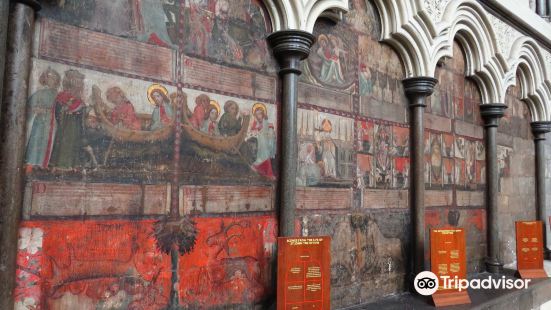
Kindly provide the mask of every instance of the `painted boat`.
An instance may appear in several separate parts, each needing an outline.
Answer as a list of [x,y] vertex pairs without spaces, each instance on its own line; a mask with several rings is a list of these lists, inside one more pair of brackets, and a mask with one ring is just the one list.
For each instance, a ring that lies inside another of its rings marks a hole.
[[192,126],[188,118],[188,111],[190,111],[187,106],[185,99],[183,103],[186,113],[182,113],[182,122],[181,127],[183,128],[183,132],[186,137],[200,145],[205,147],[213,151],[231,154],[239,154],[239,150],[246,138],[250,119],[250,115],[242,116],[242,126],[240,130],[236,135],[230,136],[212,136],[200,131]]
[[102,100],[100,89],[93,85],[93,94],[92,96],[93,106],[96,116],[100,123],[102,128],[108,136],[112,137],[115,141],[126,142],[154,142],[167,140],[170,136],[174,127],[174,119],[171,124],[159,129],[151,131],[141,130],[134,130],[118,127],[111,123],[105,112],[109,110],[109,109]]

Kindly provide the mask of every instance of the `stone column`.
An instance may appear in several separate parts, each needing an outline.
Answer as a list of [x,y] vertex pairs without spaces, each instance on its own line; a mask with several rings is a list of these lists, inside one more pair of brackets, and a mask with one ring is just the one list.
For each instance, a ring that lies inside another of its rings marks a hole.
[[507,106],[498,102],[493,104],[482,104],[480,107],[481,115],[484,121],[485,135],[486,163],[486,196],[485,196],[487,212],[487,250],[486,267],[488,272],[495,273],[501,273],[503,270],[503,264],[499,249],[499,243],[500,237],[498,217],[498,187],[499,177],[498,172],[497,153],[496,136],[499,119],[502,117]]
[[2,141],[0,169],[0,207],[2,218],[0,242],[0,309],[12,309],[14,305],[13,292],[15,284],[16,259],[18,239],[18,229],[23,199],[23,181],[24,175],[23,162],[25,149],[26,131],[26,104],[28,93],[28,84],[31,62],[31,50],[35,16],[35,10],[39,9],[40,5],[38,1],[22,0],[13,4],[10,12],[8,34],[6,65],[4,88],[3,105],[5,112],[2,116]]
[[[9,7],[10,1],[2,0],[4,1],[0,1],[0,98],[2,98],[3,90],[4,66],[5,64],[6,46],[8,23]],[[0,112],[2,105],[0,99]]]
[[547,15],[547,0],[536,0],[536,13],[542,17]]
[[546,199],[545,184],[546,166],[545,161],[546,161],[544,149],[545,135],[546,133],[551,132],[551,122],[545,121],[531,122],[532,133],[534,137],[535,149],[535,160],[536,192],[537,220],[542,221],[543,223],[543,244],[544,248],[543,251],[545,259],[550,259],[551,251],[548,246],[546,238],[549,225],[548,217],[546,215]]
[[424,109],[426,106],[426,98],[432,94],[436,85],[439,80],[429,77],[414,77],[403,80],[404,90],[409,100],[410,116],[410,200],[412,231],[412,251],[413,265],[411,270],[412,274],[412,281],[417,273],[431,269],[425,263],[425,218],[424,195],[425,190],[424,169]]
[[301,61],[309,55],[310,49],[315,40],[314,36],[307,32],[296,30],[285,30],[275,32],[269,35],[267,39],[280,66],[279,73],[282,82],[281,115],[279,142],[281,153],[279,175],[279,236],[289,237],[294,235],[295,210],[296,206],[295,202],[297,159],[297,99],[298,79],[301,72]]

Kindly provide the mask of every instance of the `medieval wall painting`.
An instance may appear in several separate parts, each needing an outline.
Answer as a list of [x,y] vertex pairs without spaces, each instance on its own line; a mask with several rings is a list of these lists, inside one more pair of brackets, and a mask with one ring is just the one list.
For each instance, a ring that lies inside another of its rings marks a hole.
[[[332,304],[336,307],[343,307],[354,304],[351,298],[357,294],[356,289],[350,289],[351,285],[360,286],[360,290],[365,297],[375,293],[371,290],[379,292],[391,292],[395,290],[396,280],[402,277],[405,271],[403,265],[405,245],[407,237],[407,220],[404,212],[387,212],[389,213],[366,214],[359,213],[344,215],[304,215],[301,222],[308,235],[330,235],[334,237],[331,246],[331,251],[334,255],[331,261],[331,290]],[[369,279],[377,277],[382,274],[390,275],[372,287]]]
[[[71,309],[78,305],[79,309],[163,309],[167,305],[170,289],[170,256],[159,252],[152,234],[152,221],[129,222],[125,221],[57,221],[41,222],[31,221],[25,223],[20,232],[16,296],[16,304],[27,307],[54,309]],[[199,235],[194,251],[180,260],[179,271],[181,281],[178,286],[182,305],[201,308],[221,305],[258,304],[269,295],[271,273],[270,264],[274,254],[276,231],[275,219],[268,217],[242,217],[236,218],[196,219]],[[65,236],[61,240],[55,236]]]
[[378,19],[377,13],[374,6],[370,3],[360,0],[354,0],[350,2],[350,11],[344,17],[344,21],[353,31],[364,33],[376,39],[380,33],[380,26],[376,23],[372,22]]
[[350,185],[355,175],[355,169],[353,159],[354,127],[354,121],[351,119],[313,110],[299,109],[298,116],[298,124],[299,150],[298,159],[297,182],[300,186],[325,185],[329,185],[338,186],[339,184]]
[[186,40],[184,50],[187,54],[210,58],[223,62],[265,71],[274,71],[275,63],[269,51],[265,38],[270,31],[268,22],[269,18],[258,0],[242,0],[232,1],[226,0],[210,1],[193,0],[184,2],[184,28]]
[[226,177],[235,180],[240,178],[255,177],[264,182],[274,180],[276,176],[277,169],[275,160],[277,123],[276,118],[276,106],[270,104],[199,91],[186,88],[187,102],[184,115],[189,115],[183,126],[184,137],[188,139],[181,144],[181,165],[184,172],[190,173],[192,178],[203,178],[206,170],[216,171],[214,175],[218,178]]
[[164,86],[153,83],[108,75],[89,70],[43,61],[35,60],[31,75],[28,123],[26,162],[31,170],[37,168],[37,174],[48,168],[55,173],[72,173],[87,170],[93,174],[100,168],[128,169],[133,170],[138,174],[143,174],[150,170],[167,171],[171,158],[171,134],[175,117],[173,104],[168,96],[176,90],[168,85]]
[[[183,27],[185,40],[184,51],[191,55],[214,59],[219,62],[248,67],[265,71],[274,71],[275,63],[268,50],[265,37],[269,31],[268,16],[258,1],[250,0],[229,1],[225,0],[212,1],[150,0],[121,0],[117,1],[101,0],[60,0],[46,4],[41,12],[41,16],[92,30],[134,39],[154,45],[176,49],[178,42],[179,28]],[[182,24],[180,19],[183,13],[184,19]]]
[[[407,100],[403,91],[402,80],[403,75],[401,62],[391,48],[378,44],[377,39],[371,37],[360,35],[358,42],[358,91],[360,98],[360,112],[364,115],[402,123],[406,122],[405,108]],[[381,57],[385,60],[381,63]]]
[[499,189],[501,192],[501,182],[502,178],[507,178],[511,176],[511,157],[513,150],[512,148],[504,146],[498,145],[497,148],[498,170],[499,180],[500,180],[499,185]]
[[431,170],[430,178],[431,182],[431,185],[439,186],[442,185],[443,170],[442,167],[442,135],[438,133],[431,132],[430,139],[430,148],[431,156],[430,154]]
[[[26,160],[29,170],[40,175],[49,171],[55,174],[73,174],[85,171],[100,178],[108,177],[104,170],[111,171],[112,178],[163,179],[163,173],[151,174],[151,170],[166,172],[170,170],[173,151],[173,136],[177,106],[174,87],[166,85],[110,75],[89,70],[38,60],[33,65],[30,91],[28,137]],[[274,105],[187,89],[183,92],[187,99],[182,103],[184,140],[181,144],[182,171],[191,173],[200,168],[209,170],[221,177],[233,177],[237,171],[240,176],[257,177],[268,181],[275,178],[273,165],[276,149],[276,110]],[[121,176],[118,169],[131,170],[133,174]]]
[[266,212],[274,210],[275,191],[273,187],[259,186],[205,186],[185,185],[180,188],[180,196],[181,201],[179,203],[182,214],[200,215],[201,214],[217,214],[233,212]]
[[406,127],[379,122],[371,120],[356,120],[357,138],[358,140],[356,144],[358,151],[357,160],[358,186],[361,188],[405,188],[408,186],[409,174],[409,129]]
[[357,51],[355,39],[350,32],[343,32],[340,25],[330,25],[324,21],[319,21],[314,29],[314,34],[317,39],[315,43],[312,47],[312,51],[306,63],[304,79],[312,83],[340,89],[346,89],[351,87],[356,78],[357,58],[356,51]]
[[374,128],[375,137],[374,160],[375,183],[377,187],[389,188],[391,186],[392,178],[392,127],[387,125],[380,124],[376,124]]
[[140,184],[89,183],[83,182],[28,181],[25,191],[24,219],[58,216],[66,218],[88,216],[131,216],[154,215],[162,215],[167,214],[171,199],[171,184],[152,184],[148,185]]

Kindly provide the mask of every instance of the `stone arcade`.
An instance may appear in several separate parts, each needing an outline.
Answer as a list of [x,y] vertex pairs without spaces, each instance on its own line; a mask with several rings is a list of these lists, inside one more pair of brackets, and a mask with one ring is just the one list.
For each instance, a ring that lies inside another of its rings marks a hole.
[[[278,237],[331,237],[330,256],[331,309],[392,307],[392,295],[424,308],[430,305],[409,295],[415,275],[431,268],[430,230],[463,228],[466,245],[466,274],[482,283],[488,272],[500,278],[516,268],[515,221],[543,221],[543,254],[549,259],[551,239],[551,114],[551,1],[475,0],[6,0],[0,1],[0,135],[0,309],[265,309],[276,303]],[[513,303],[504,296],[495,304],[534,308],[551,299],[549,280],[535,280],[534,288]],[[473,305],[482,302],[472,295]]]

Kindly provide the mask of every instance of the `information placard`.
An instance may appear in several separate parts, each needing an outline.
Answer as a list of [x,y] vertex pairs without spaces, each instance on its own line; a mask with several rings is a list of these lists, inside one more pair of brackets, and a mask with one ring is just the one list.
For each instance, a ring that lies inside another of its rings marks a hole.
[[543,223],[540,221],[516,221],[516,233],[517,267],[519,274],[521,278],[546,278],[547,276],[543,266]]
[[330,310],[330,237],[323,237],[308,237],[286,238],[282,237],[278,238],[278,263],[277,286],[277,310],[319,309]]
[[439,277],[439,288],[437,292],[432,295],[436,307],[464,304],[468,304],[471,302],[467,290],[459,291],[458,289],[450,288],[444,281],[443,276],[447,276],[450,279],[466,279],[467,274],[466,251],[466,245],[464,228],[451,228],[431,229],[430,233],[431,271]]

